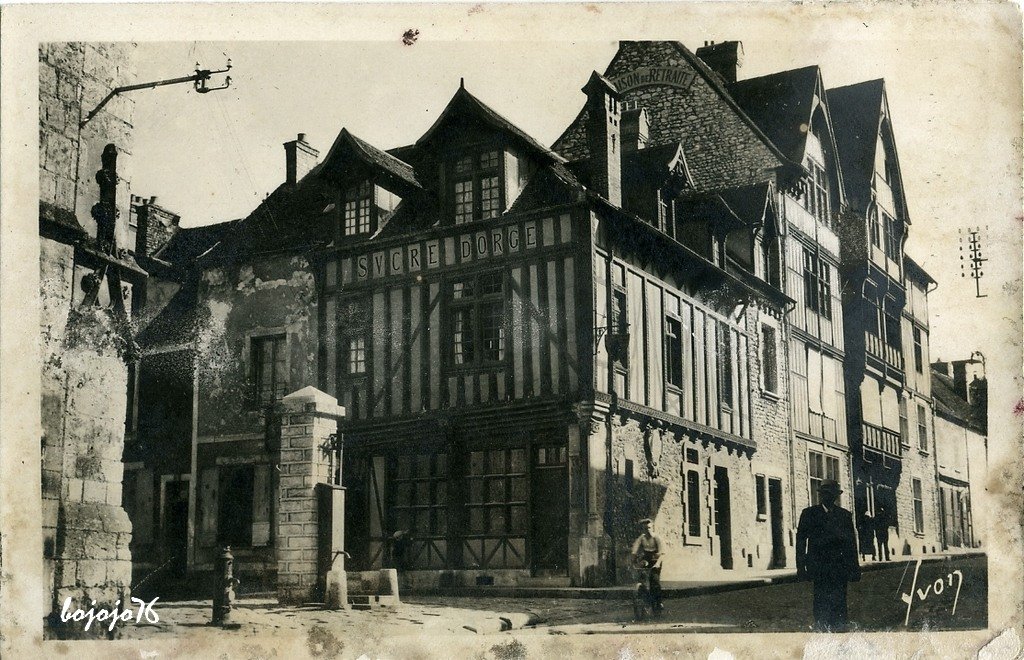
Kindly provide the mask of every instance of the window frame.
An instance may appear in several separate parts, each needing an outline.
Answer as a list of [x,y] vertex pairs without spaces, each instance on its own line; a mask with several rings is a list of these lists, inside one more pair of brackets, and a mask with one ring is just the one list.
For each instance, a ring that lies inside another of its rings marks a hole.
[[733,378],[735,370],[732,358],[733,339],[731,327],[726,323],[719,320],[716,324],[717,376],[719,403],[722,408],[728,411],[732,411],[736,402],[736,394],[733,385]]
[[928,425],[925,405],[921,403],[917,403],[917,406],[918,450],[926,454],[929,450]]
[[912,477],[912,496],[914,515],[914,535],[919,536],[924,536],[924,519],[923,496],[923,483],[921,479]]
[[[258,410],[278,403],[288,392],[290,376],[290,354],[288,336],[288,332],[283,329],[257,334],[251,334],[248,339],[250,363],[249,367],[250,381],[249,388],[250,408]],[[268,400],[264,400],[261,383],[265,367],[263,360],[263,347],[267,342],[271,342],[271,364],[273,368],[271,379],[271,393],[280,390],[280,395],[274,394]],[[276,366],[278,362],[279,349],[283,354],[280,359],[283,364],[283,381],[278,383]]]
[[[345,189],[342,194],[342,237],[368,235],[372,233],[375,217],[375,185],[370,179],[365,179]],[[351,204],[355,214],[351,218],[352,223],[350,228],[350,219],[349,212]],[[365,222],[363,213],[365,209]]]
[[917,325],[912,325],[912,335],[915,366],[916,372],[923,375],[923,334],[921,330]]
[[[665,381],[668,386],[681,392],[683,388],[683,373],[684,361],[683,338],[683,323],[680,316],[670,312],[666,312],[664,325],[665,331]],[[673,323],[676,327],[676,332],[673,332]]]
[[682,533],[684,544],[689,545],[698,545],[702,543],[701,494],[701,487],[700,458],[698,450],[694,448],[686,447],[683,452],[683,459],[680,466],[682,481],[681,495],[683,500],[682,512],[683,516]]
[[[490,270],[465,275],[451,280],[446,283],[448,293],[447,354],[450,368],[456,370],[490,369],[505,366],[509,353],[508,346],[510,334],[507,294],[508,287],[504,270]],[[500,321],[497,326],[498,334],[498,358],[486,358],[484,327],[485,311],[500,304]],[[458,315],[464,312],[468,314],[470,330],[469,342],[472,354],[468,360],[457,352],[457,346],[466,346],[465,340],[457,343],[457,332],[456,326]],[[500,282],[500,289],[495,291],[482,292],[480,281],[490,277],[498,277]],[[464,297],[456,298],[456,285],[464,285],[468,282],[472,282],[473,289],[471,295]]]
[[759,473],[755,475],[755,500],[756,520],[762,521],[767,519],[768,511],[768,507],[767,478],[765,474]]
[[[446,200],[450,207],[451,224],[460,225],[499,218],[506,210],[506,201],[505,183],[506,177],[505,158],[506,152],[503,146],[490,144],[464,149],[456,154],[448,163],[449,171]],[[492,178],[496,179],[493,188],[486,188],[497,192],[496,196],[488,197],[488,201],[496,200],[494,209],[488,209],[485,217],[484,183]],[[467,203],[458,201],[457,195],[469,193],[469,214],[458,212],[459,204]],[[459,163],[467,159],[471,162],[467,170],[460,171]],[[493,163],[484,164],[483,157],[493,153],[495,157]],[[459,191],[458,187],[469,182],[469,189]]]
[[[781,384],[779,366],[779,359],[781,334],[779,327],[762,321],[760,325],[761,344],[759,353],[760,363],[760,382],[762,391],[778,398]],[[770,387],[768,376],[770,371],[772,382]],[[769,331],[772,336],[769,338]]]
[[[839,458],[822,451],[814,449],[808,449],[807,460],[807,469],[809,493],[809,500],[812,507],[820,504],[819,493],[819,486],[825,480],[830,479],[840,482],[840,471]],[[815,457],[820,458],[819,464],[820,468],[818,476],[814,474]]]
[[820,256],[814,253],[810,248],[803,246],[804,258],[803,262],[804,266],[803,274],[805,303],[807,308],[829,320],[833,319],[831,276],[831,264]]

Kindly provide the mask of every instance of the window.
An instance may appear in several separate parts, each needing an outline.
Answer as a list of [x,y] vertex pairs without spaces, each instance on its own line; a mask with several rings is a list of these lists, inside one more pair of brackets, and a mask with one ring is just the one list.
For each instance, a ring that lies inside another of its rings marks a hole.
[[682,388],[683,380],[682,376],[683,362],[682,339],[682,328],[680,320],[672,316],[666,316],[666,379],[669,384],[678,388]]
[[804,247],[804,278],[805,300],[807,306],[810,310],[820,314],[828,319],[832,319],[831,298],[831,269],[829,264],[808,249]]
[[755,487],[756,509],[758,517],[767,516],[767,495],[766,488],[767,488],[765,476],[758,473],[755,477]]
[[918,421],[918,448],[922,451],[928,451],[928,440],[927,425],[926,410],[924,405],[918,403],[917,407]]
[[900,223],[892,217],[885,215],[885,253],[888,258],[899,263],[900,250],[902,234]]
[[808,452],[808,468],[810,495],[810,500],[812,505],[816,505],[820,502],[819,497],[819,489],[822,482],[827,479],[839,482],[839,462],[838,457],[828,456],[820,452],[812,450]]
[[888,345],[897,349],[901,349],[901,328],[899,314],[895,309],[896,303],[890,299],[886,299],[885,306],[883,311],[886,335],[885,340]]
[[615,263],[612,272],[612,288],[610,321],[608,331],[608,344],[610,357],[618,367],[625,368],[628,363],[629,343],[629,331],[627,297],[625,286],[625,275],[623,267]]
[[226,466],[218,468],[218,493],[217,542],[222,545],[241,546],[248,546],[252,544],[253,505],[254,493],[254,468],[251,464],[239,466]]
[[818,220],[826,224],[829,222],[829,196],[827,175],[823,167],[813,160],[808,160],[807,165],[808,173],[805,178],[803,200],[803,206]]
[[[509,448],[484,451],[471,451],[469,457],[469,469],[466,478],[466,504],[468,529],[464,531],[466,537],[482,537],[499,538],[518,537],[523,540],[527,533],[527,453],[525,448]],[[494,567],[519,567],[525,564],[525,541],[497,544],[470,539],[466,541],[464,560],[469,564]]]
[[878,210],[873,208],[870,214],[869,224],[870,238],[872,245],[877,247],[881,247],[881,228]]
[[344,232],[346,236],[369,233],[370,229],[370,212],[372,197],[372,184],[367,181],[348,189],[345,194],[344,219]]
[[907,399],[900,396],[899,403],[900,438],[902,446],[910,446]]
[[717,323],[718,345],[718,385],[721,404],[728,408],[732,408],[734,401],[733,380],[732,331],[725,323]]
[[[411,532],[413,537],[421,540],[445,538],[448,534],[448,482],[447,455],[443,453],[430,454],[398,455],[392,465],[392,508],[394,531],[405,530]],[[412,566],[419,568],[440,568],[444,566],[444,558],[435,545],[428,542],[421,553],[414,557],[406,557]]]
[[698,450],[687,448],[685,452],[686,461],[691,467],[684,465],[683,469],[685,476],[685,496],[686,500],[684,512],[686,517],[685,524],[685,535],[691,537],[700,537],[701,531],[700,473],[696,467],[699,463]]
[[914,326],[913,330],[914,356],[916,372],[923,373],[923,353],[922,334],[920,328]]
[[253,401],[259,407],[270,405],[278,401],[284,396],[288,381],[286,353],[286,335],[274,335],[276,336],[254,337],[251,342],[251,350],[253,370]]
[[912,481],[914,516],[914,525],[916,534],[924,534],[923,498],[922,491],[922,483],[920,479],[913,478]]
[[504,308],[503,274],[498,272],[481,275],[453,283],[451,300],[452,356],[455,365],[479,365],[498,362],[504,359],[506,334]]
[[764,390],[774,393],[778,393],[778,359],[777,330],[772,326],[763,323],[761,327],[762,335],[761,357],[762,385]]
[[498,150],[489,150],[482,153],[462,156],[455,161],[453,168],[453,186],[452,199],[455,222],[459,224],[498,217],[502,211],[501,156],[502,152]]
[[347,354],[347,372],[351,375],[357,375],[366,373],[366,342],[364,336],[348,337]]

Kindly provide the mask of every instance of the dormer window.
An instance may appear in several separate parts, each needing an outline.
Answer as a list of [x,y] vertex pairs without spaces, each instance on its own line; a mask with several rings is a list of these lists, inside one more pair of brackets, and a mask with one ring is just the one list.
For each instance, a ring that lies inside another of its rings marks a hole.
[[452,197],[455,223],[460,224],[499,217],[502,210],[501,159],[502,152],[498,150],[488,150],[481,152],[462,156],[455,161],[453,168],[454,179]]
[[344,210],[344,235],[347,236],[370,233],[370,217],[373,187],[369,181],[365,181],[346,190]]

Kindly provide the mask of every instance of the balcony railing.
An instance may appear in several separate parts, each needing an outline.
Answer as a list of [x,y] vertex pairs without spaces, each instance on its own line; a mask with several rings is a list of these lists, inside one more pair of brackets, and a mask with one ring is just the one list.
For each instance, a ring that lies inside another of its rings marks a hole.
[[813,411],[809,411],[809,433],[816,437],[822,438],[831,442],[837,442],[837,425],[836,420],[819,413]]
[[897,369],[900,371],[904,371],[904,358],[900,349],[889,345],[880,338],[871,333],[866,331],[865,334],[865,342],[866,352],[884,363]]
[[901,457],[902,451],[899,433],[865,422],[863,425],[863,444],[864,446],[895,457]]

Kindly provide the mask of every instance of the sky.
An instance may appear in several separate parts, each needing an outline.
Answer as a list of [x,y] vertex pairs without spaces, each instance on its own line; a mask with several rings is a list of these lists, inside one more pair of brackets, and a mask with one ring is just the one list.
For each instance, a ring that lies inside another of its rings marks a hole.
[[[189,75],[198,61],[205,68],[220,68],[231,57],[231,88],[202,95],[184,84],[135,93],[135,138],[131,185],[133,194],[159,197],[161,205],[181,215],[183,226],[196,226],[245,216],[284,179],[284,143],[302,132],[323,157],[342,127],[383,149],[412,143],[431,125],[464,78],[467,89],[542,143],[551,144],[579,111],[585,97],[580,90],[592,70],[603,71],[617,49],[616,37],[639,38],[635,25],[619,35],[605,23],[585,40],[432,39],[427,29],[413,46],[404,46],[399,39],[355,41],[209,41],[141,42],[137,51],[140,82]],[[727,13],[717,7],[661,15],[643,36],[678,39],[695,51],[706,40],[741,40],[745,54],[740,79],[818,63],[827,88],[881,77],[885,80],[912,224],[907,250],[939,283],[931,298],[932,358],[963,358],[976,347],[996,351],[999,339],[983,321],[987,314],[1004,315],[1007,293],[1017,308],[1010,316],[1019,319],[1020,292],[1005,289],[1020,273],[1020,27],[984,12],[928,16],[900,10],[830,13],[824,8],[794,8],[790,13],[739,10],[744,4]],[[981,286],[990,298],[976,300],[973,281],[960,275],[959,233],[971,226],[989,226],[985,248],[993,263]]]

